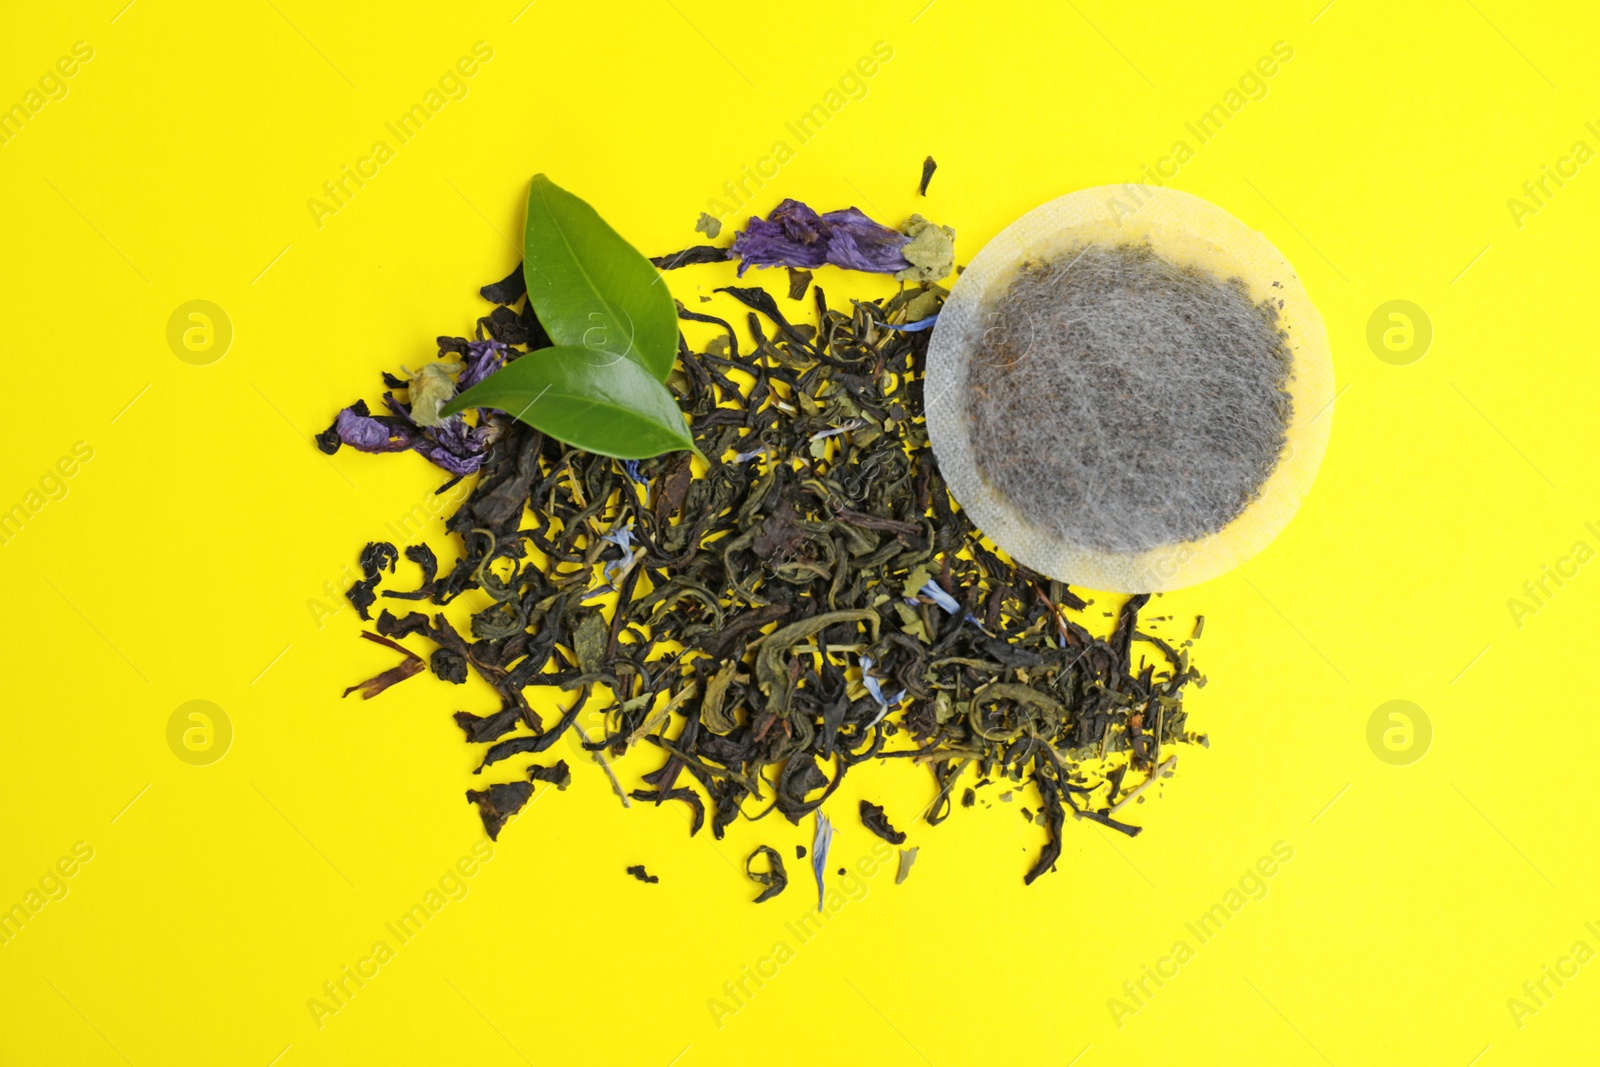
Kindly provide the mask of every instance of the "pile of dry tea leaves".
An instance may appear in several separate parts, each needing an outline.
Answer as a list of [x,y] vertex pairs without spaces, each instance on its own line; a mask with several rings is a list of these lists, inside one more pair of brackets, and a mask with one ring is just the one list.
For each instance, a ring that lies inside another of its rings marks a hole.
[[[384,602],[446,604],[472,589],[489,598],[462,634],[439,611],[377,611],[372,638],[397,644],[406,660],[359,687],[367,698],[424,670],[423,656],[397,643],[421,638],[433,647],[426,663],[439,678],[460,684],[472,670],[497,693],[503,706],[487,714],[455,713],[469,743],[482,748],[482,772],[505,781],[469,793],[491,838],[528,800],[537,781],[566,788],[569,768],[539,759],[588,707],[605,709],[606,730],[583,744],[601,765],[630,751],[659,761],[632,799],[685,805],[695,834],[707,823],[719,839],[733,819],[778,813],[793,823],[824,805],[855,765],[893,759],[928,776],[927,823],[939,823],[974,790],[955,791],[968,767],[986,782],[1032,786],[1048,840],[1024,878],[1030,883],[1057,861],[1067,814],[1135,835],[1111,810],[1172,766],[1164,747],[1203,738],[1185,731],[1184,686],[1202,682],[1186,651],[1140,628],[1147,595],[1128,598],[1105,639],[1072,619],[1085,603],[1062,583],[1042,578],[990,550],[953,502],[933,459],[922,419],[921,373],[930,325],[947,293],[932,283],[903,287],[893,298],[834,307],[805,272],[793,271],[789,294],[816,322],[794,323],[762,288],[719,289],[747,308],[750,348],[728,320],[679,307],[680,319],[715,328],[701,352],[679,337],[679,363],[668,380],[711,467],[697,476],[688,452],[629,462],[576,451],[497,411],[481,410],[478,428],[449,430],[484,455],[469,498],[444,524],[459,541],[459,557],[445,573],[425,543],[403,549],[424,575],[418,588],[390,588],[400,552],[389,543],[368,544],[350,600],[366,620]],[[537,359],[546,340],[524,298],[520,270],[482,292],[500,306],[478,322],[477,339],[440,338],[441,358]],[[407,381],[388,376],[386,429],[429,455],[408,419]],[[530,686],[570,693],[564,712],[549,722],[528,705]],[[861,805],[874,833],[898,834],[874,805]]]

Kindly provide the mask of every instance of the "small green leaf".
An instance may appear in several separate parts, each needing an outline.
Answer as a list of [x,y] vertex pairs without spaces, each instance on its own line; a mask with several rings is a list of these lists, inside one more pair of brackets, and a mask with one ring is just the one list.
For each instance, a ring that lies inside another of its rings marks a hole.
[[657,268],[609,226],[590,205],[539,174],[533,178],[529,193],[525,231],[524,270],[529,298],[540,322],[557,346],[575,346],[620,353],[647,369],[658,382],[666,380],[676,357],[679,330],[674,302]]
[[439,412],[441,417],[459,413],[469,407],[495,407],[546,433],[583,450],[624,459],[642,459],[681,449],[696,450],[675,397],[641,365],[616,354],[575,346],[558,346],[535,350],[516,359],[461,394]]

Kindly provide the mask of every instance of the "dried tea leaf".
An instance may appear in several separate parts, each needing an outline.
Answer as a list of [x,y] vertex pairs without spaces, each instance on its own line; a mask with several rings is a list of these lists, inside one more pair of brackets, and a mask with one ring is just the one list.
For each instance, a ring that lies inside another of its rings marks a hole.
[[466,799],[477,805],[486,831],[491,840],[497,840],[498,834],[508,819],[523,808],[532,794],[532,784],[528,782],[513,782],[492,785],[485,791],[467,791]]
[[727,691],[740,665],[737,660],[729,660],[708,680],[701,710],[701,718],[707,728],[717,734],[724,735],[733,731],[738,725],[730,714],[726,713],[723,707]]
[[363,698],[369,700],[401,681],[414,676],[424,670],[424,662],[420,656],[394,641],[375,633],[363,631],[362,637],[403,653],[407,658],[399,665],[346,689],[342,695],[346,697],[359,689]]
[[722,262],[733,258],[731,248],[706,245],[690,247],[668,255],[656,257],[650,257],[649,262],[660,270],[671,270],[683,267],[715,262]]
[[481,717],[464,711],[454,713],[454,720],[465,732],[469,741],[477,743],[492,742],[515,729],[522,718],[517,708],[507,708],[493,715]]
[[625,873],[631,875],[642,883],[655,884],[659,883],[659,877],[648,873],[644,865],[639,864],[630,866],[625,869]]
[[930,154],[923,162],[919,189],[919,196],[926,196],[927,189],[937,167],[936,162]]
[[[753,902],[762,903],[778,895],[787,888],[788,878],[782,858],[777,851],[767,845],[760,845],[746,858],[745,869],[749,878],[765,887]],[[765,856],[769,865],[768,871],[757,871],[751,866],[758,856]]]
[[535,765],[529,767],[528,772],[531,781],[543,781],[554,785],[560,790],[564,791],[571,783],[570,769],[564,760],[559,760],[554,764],[547,767]]
[[860,815],[863,824],[876,835],[891,844],[898,845],[905,843],[906,834],[893,828],[888,821],[883,807],[862,799],[859,804]]

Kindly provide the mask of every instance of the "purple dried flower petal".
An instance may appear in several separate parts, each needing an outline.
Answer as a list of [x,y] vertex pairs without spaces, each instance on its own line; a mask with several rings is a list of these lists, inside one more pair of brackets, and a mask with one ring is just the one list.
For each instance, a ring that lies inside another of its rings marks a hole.
[[905,269],[911,265],[900,252],[911,238],[875,222],[857,209],[852,207],[844,210],[826,213],[821,220],[827,225],[829,234],[827,262],[844,268],[869,272],[892,273]]
[[342,443],[369,453],[397,452],[413,447],[418,433],[407,419],[371,416],[365,401],[359,401],[339,412],[334,423],[327,432],[318,436],[319,447],[331,455]]
[[[486,457],[489,435],[488,427],[470,428],[459,415],[448,418],[435,427],[423,428],[415,425],[405,407],[390,394],[385,394],[385,403],[395,415],[372,417],[366,415],[366,404],[362,400],[341,412],[329,434],[338,433],[340,441],[366,452],[394,452],[411,448],[443,469],[458,477],[474,473],[481,467]],[[324,443],[324,436],[317,439],[325,452],[332,452]],[[383,434],[394,435],[386,441]]]
[[911,238],[871,220],[855,207],[820,215],[800,201],[785,199],[764,220],[752,217],[745,230],[736,237],[730,251],[740,259],[739,275],[751,266],[782,266],[809,270],[828,263],[849,269],[881,273],[895,273],[911,266],[900,251]]
[[458,379],[457,394],[477,384],[503,366],[508,352],[507,346],[497,341],[489,340],[468,342],[464,367]]
[[487,427],[470,428],[458,414],[445,420],[439,426],[422,434],[414,445],[415,449],[431,461],[453,474],[460,476],[476,472],[486,459],[489,432]]

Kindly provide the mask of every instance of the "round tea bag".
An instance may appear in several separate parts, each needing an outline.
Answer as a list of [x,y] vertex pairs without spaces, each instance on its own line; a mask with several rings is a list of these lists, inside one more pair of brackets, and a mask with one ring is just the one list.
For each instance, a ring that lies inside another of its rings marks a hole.
[[930,342],[925,386],[927,433],[952,495],[982,532],[1016,561],[1040,573],[1089,588],[1120,592],[1154,592],[1181,588],[1221,575],[1265,548],[1292,517],[1313,483],[1330,433],[1333,375],[1325,327],[1289,263],[1266,238],[1208,201],[1176,190],[1144,186],[1102,186],[1068,194],[1028,212],[988,243],[964,270],[945,303]]

